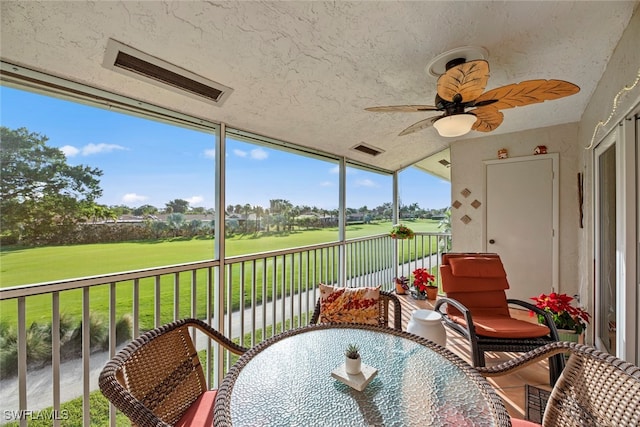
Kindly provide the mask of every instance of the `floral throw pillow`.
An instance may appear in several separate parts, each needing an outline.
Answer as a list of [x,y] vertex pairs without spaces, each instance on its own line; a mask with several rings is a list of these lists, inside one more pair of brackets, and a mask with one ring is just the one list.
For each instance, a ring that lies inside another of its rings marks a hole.
[[320,315],[318,321],[320,323],[328,323],[332,322],[345,323],[357,323],[379,325],[379,307],[380,287],[371,287],[349,288],[335,287],[323,284],[319,284],[320,294]]

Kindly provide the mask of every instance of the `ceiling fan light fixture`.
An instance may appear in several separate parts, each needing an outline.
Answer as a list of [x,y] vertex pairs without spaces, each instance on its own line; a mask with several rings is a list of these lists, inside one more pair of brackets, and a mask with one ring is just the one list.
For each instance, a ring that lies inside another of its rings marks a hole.
[[456,114],[443,117],[439,119],[433,124],[440,136],[447,137],[456,137],[464,135],[471,131],[473,125],[477,119],[475,115],[468,113],[463,113],[459,114]]

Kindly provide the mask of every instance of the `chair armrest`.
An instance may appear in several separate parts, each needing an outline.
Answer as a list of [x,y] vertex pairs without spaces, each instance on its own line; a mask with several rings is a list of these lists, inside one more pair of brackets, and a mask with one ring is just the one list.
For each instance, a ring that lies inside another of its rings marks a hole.
[[[441,314],[445,325],[454,329],[465,336],[470,339],[476,340],[476,334],[471,312],[460,302],[454,299],[446,297],[441,297],[436,302],[434,309],[437,312]],[[451,320],[448,316],[446,311],[442,311],[442,307],[449,304],[458,309],[463,314],[466,323],[466,327]]]
[[204,333],[212,339],[216,341],[228,350],[238,355],[241,355],[247,351],[248,349],[239,345],[235,343],[200,319],[185,319],[184,323],[190,326],[192,326],[198,329]]
[[552,316],[548,311],[541,309],[533,304],[521,300],[515,299],[507,299],[507,304],[513,304],[521,306],[540,315],[542,315],[544,319],[544,323],[551,331],[550,335],[553,340],[558,341],[559,337],[555,323]]
[[[388,303],[393,305],[393,328],[397,330],[402,330],[402,310],[400,301],[396,295],[391,292],[385,291],[380,291],[381,295],[386,296]],[[387,320],[387,327],[388,325],[388,318]]]
[[535,349],[515,358],[509,360],[500,364],[488,367],[476,367],[475,369],[482,375],[486,377],[493,377],[507,375],[519,370],[527,366],[549,358],[554,355],[564,353],[576,346],[581,344],[556,341],[545,345]]
[[320,299],[318,299],[314,308],[314,312],[309,322],[309,324],[317,324],[319,319],[321,307],[320,304]]

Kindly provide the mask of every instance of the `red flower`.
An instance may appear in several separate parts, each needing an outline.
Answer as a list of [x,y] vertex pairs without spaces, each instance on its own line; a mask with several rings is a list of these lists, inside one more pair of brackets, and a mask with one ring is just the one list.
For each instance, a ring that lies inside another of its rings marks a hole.
[[[541,296],[530,298],[535,301],[537,307],[551,313],[555,324],[560,329],[569,329],[573,330],[577,333],[581,333],[589,321],[590,315],[581,308],[570,305],[574,299],[566,294],[560,294],[553,292],[548,295],[544,294],[539,295]],[[538,319],[542,323],[541,315],[538,315]],[[533,311],[529,314],[533,317]]]
[[415,269],[413,273],[414,278],[413,285],[418,292],[426,292],[427,287],[435,286],[432,284],[435,280],[435,276],[429,273],[426,269],[422,268]]

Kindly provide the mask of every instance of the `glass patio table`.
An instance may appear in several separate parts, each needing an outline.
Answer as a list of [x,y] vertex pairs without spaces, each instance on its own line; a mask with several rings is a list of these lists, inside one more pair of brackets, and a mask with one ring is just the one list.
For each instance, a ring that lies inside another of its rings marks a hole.
[[[288,331],[267,340],[246,352],[228,372],[218,390],[214,410],[214,426],[412,426],[510,426],[509,418],[503,403],[491,386],[475,369],[445,348],[418,336],[384,327],[348,324],[319,324]],[[363,391],[358,391],[331,376],[331,372],[345,361],[344,350],[351,342],[359,345],[362,362],[379,370]]]

